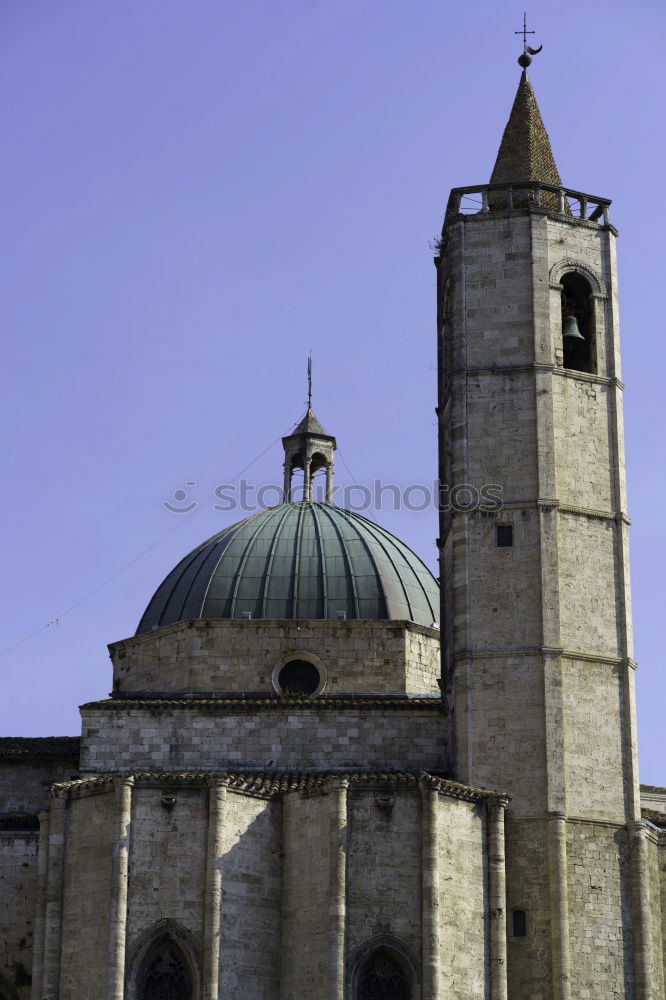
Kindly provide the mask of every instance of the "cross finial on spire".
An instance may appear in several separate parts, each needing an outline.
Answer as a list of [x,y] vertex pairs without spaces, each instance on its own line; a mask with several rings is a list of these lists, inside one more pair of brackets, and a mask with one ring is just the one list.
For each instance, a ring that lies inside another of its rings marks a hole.
[[281,439],[285,450],[284,477],[284,503],[291,502],[291,489],[292,475],[295,469],[303,470],[303,500],[308,501],[312,500],[312,488],[315,474],[322,469],[326,469],[326,503],[332,504],[333,454],[337,447],[335,438],[327,433],[312,410],[312,351],[307,357],[307,371],[308,387],[307,410],[303,417],[290,432]]
[[523,25],[522,29],[513,33],[517,35],[523,34],[524,52],[519,56],[518,61],[519,65],[525,69],[531,64],[531,56],[537,54],[542,50],[543,46],[541,46],[537,49],[534,49],[527,45],[527,34],[535,34],[535,30],[528,30],[526,26],[526,12],[524,12]]
[[527,30],[526,25],[526,12],[524,12],[523,27],[521,30],[513,32],[516,34],[522,34],[524,42],[524,47],[526,47],[526,36],[529,34],[533,34],[536,32],[532,30]]

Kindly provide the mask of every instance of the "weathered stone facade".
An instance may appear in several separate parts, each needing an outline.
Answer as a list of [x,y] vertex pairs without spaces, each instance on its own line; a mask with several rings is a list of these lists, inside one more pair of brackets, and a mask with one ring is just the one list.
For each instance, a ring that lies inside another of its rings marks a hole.
[[249,621],[227,620],[187,622],[166,627],[153,634],[136,636],[109,646],[114,670],[114,694],[181,692],[275,693],[272,678],[275,666],[288,655],[314,654],[326,667],[325,692],[366,693],[387,691],[439,693],[439,632],[410,622],[350,620],[343,622],[323,620],[275,621],[262,619]]
[[[182,560],[155,595],[135,636],[112,645],[113,689],[111,697],[82,706],[82,739],[0,740],[0,1000],[320,1000],[608,1000],[664,1000],[666,905],[666,790],[638,785],[615,254],[607,201],[563,189],[527,76],[523,77],[492,184],[476,189],[482,210],[461,212],[463,189],[453,191],[437,258],[440,456],[441,483],[484,497],[489,484],[501,487],[502,506],[454,503],[440,518],[441,634],[430,616],[438,585],[413,553],[382,529],[325,505],[285,505],[233,526]],[[288,611],[284,620],[267,616],[277,601]],[[298,617],[303,607],[321,609],[322,618]]]
[[[501,486],[501,510],[479,504],[442,511],[440,531],[442,594],[443,679],[451,716],[451,759],[454,776],[471,784],[504,789],[511,797],[507,813],[508,907],[525,911],[528,928],[523,940],[509,938],[509,995],[566,1000],[571,997],[664,997],[658,870],[651,852],[665,835],[642,819],[638,778],[627,538],[627,518],[614,230],[608,220],[608,202],[566,191],[549,177],[525,175],[513,203],[511,182],[480,189],[481,211],[462,214],[460,193],[452,193],[438,257],[440,476],[449,493],[462,482],[483,498],[489,483]],[[566,341],[566,310],[584,325],[574,351]],[[566,297],[571,287],[584,290],[578,302]]]

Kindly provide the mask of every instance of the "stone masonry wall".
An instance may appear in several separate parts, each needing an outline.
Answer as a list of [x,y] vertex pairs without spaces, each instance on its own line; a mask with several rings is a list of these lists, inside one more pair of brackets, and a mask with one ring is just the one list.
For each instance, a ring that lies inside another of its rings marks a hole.
[[[199,962],[203,950],[208,804],[208,788],[201,779],[166,786],[137,784],[132,791],[127,918],[127,966],[136,971],[134,955],[152,929],[167,918],[186,930],[196,944]],[[227,793],[220,864],[222,875],[222,917],[220,963],[221,988],[225,996],[250,996],[255,1000],[275,1000],[278,991],[280,958],[281,804],[232,792]],[[62,967],[59,998],[67,1000],[106,996],[115,799],[112,788],[105,792],[74,798],[68,806],[62,935]],[[10,887],[12,924],[6,945],[9,958],[23,948],[26,968],[30,966],[30,922],[23,919],[20,907],[21,887],[14,884]],[[162,800],[165,789],[176,802],[166,807]],[[13,876],[24,875],[12,854]],[[24,932],[28,944],[16,944],[19,933]],[[30,897],[30,921],[35,901]],[[37,840],[32,834],[33,858]]]
[[176,790],[169,789],[169,794],[176,797],[176,804],[167,810],[162,804],[162,790],[158,787],[135,787],[132,796],[132,815],[127,934],[128,941],[132,942],[164,918],[172,918],[201,941],[203,931],[203,888],[204,883],[207,821],[207,789],[200,787],[180,787]]
[[655,992],[658,997],[666,995],[665,987],[666,983],[666,837],[653,829],[647,841],[652,925],[653,957],[654,961],[652,978],[656,988]]
[[0,813],[22,812],[32,814],[36,814],[48,808],[49,802],[48,790],[52,783],[69,780],[77,775],[77,769],[70,764],[58,762],[32,763],[23,763],[0,764]]
[[[470,217],[447,228],[448,244],[439,271],[440,296],[448,288],[448,306],[440,299],[439,394],[440,474],[443,483],[451,488],[467,483],[480,492],[491,483],[501,486],[503,503],[527,500],[537,494],[537,439],[535,377],[530,367],[534,360],[531,281],[532,269],[530,219],[526,216],[509,219],[488,215]],[[485,516],[480,509],[467,513],[442,513],[440,525],[441,577],[449,585],[442,590],[444,602],[442,626],[448,657],[455,650],[490,647],[497,617],[488,606],[494,594],[487,592],[499,578],[497,573],[484,571],[484,561],[495,558],[485,536],[494,532],[494,524],[475,524]],[[539,593],[538,581],[524,571],[522,582],[508,581],[503,608],[510,608],[521,591],[527,595],[526,624]],[[486,581],[480,594],[469,580],[470,561],[477,563],[476,578]],[[475,532],[474,545],[467,532]],[[514,625],[519,620],[512,607]]]
[[571,990],[572,997],[633,997],[633,943],[631,929],[631,894],[627,837],[626,830],[601,824],[569,822],[567,832],[569,911],[572,985]]
[[421,952],[421,842],[419,834],[421,821],[420,797],[417,789],[392,794],[394,805],[390,808],[381,805],[383,792],[372,792],[350,789],[348,812],[347,913],[347,949],[349,954],[377,933],[389,933],[403,942],[418,956]]
[[522,500],[538,493],[537,471],[536,402],[534,375],[530,370],[505,372],[475,372],[469,375],[465,386],[461,380],[454,381],[451,416],[455,428],[464,426],[464,434],[475,446],[466,454],[459,453],[452,469],[453,483],[470,483],[480,490],[485,484],[500,484],[504,501]]
[[545,766],[545,748],[543,736],[544,700],[541,659],[537,656],[507,656],[473,657],[468,670],[457,669],[452,696],[455,714],[457,779],[488,788],[509,789],[512,796],[508,811],[510,815],[543,815],[546,808]]
[[223,708],[174,707],[130,708],[119,702],[109,711],[84,706],[81,766],[83,772],[107,772],[138,769],[148,770],[266,768],[293,770],[312,769],[441,769],[445,762],[444,717],[437,707],[400,710],[369,711],[365,708],[332,710],[278,705],[268,711],[225,714]]
[[[507,510],[496,515],[471,518],[467,527],[469,551],[468,584],[474,596],[467,614],[469,635],[467,648],[475,652],[532,648],[540,646],[542,633],[541,608],[539,533],[538,513],[533,510]],[[513,525],[513,546],[504,548],[496,545],[496,523]]]
[[533,342],[531,272],[532,264],[530,218],[526,216],[509,219],[495,216],[469,220],[464,227],[464,289],[454,290],[454,309],[458,302],[458,296],[464,294],[466,344],[460,339],[460,349],[454,353],[453,368],[466,366],[471,368],[530,363],[533,359]]
[[279,994],[280,960],[280,938],[282,805],[278,802],[269,802],[229,792],[226,801],[222,870],[222,918],[220,960],[220,996],[225,997],[250,997],[254,1000],[277,1000]]
[[616,665],[584,661],[562,660],[565,746],[567,777],[567,811],[571,816],[612,820],[622,819],[625,812],[625,782],[623,749],[621,735],[626,725],[622,673],[622,668]]
[[563,503],[609,512],[616,509],[616,497],[611,473],[614,458],[611,434],[610,413],[612,398],[609,386],[564,377],[553,379],[553,393],[555,457],[557,473],[558,499]]
[[666,985],[666,836],[662,833],[659,839],[659,845],[657,849],[657,863],[659,874],[659,889],[660,919],[655,918],[655,932],[657,936],[661,936],[661,945],[662,963],[664,982]]
[[62,923],[62,956],[59,1000],[81,1000],[83,996],[101,997],[106,996],[112,863],[114,795],[110,792],[71,801],[68,808],[64,882],[64,899]]
[[241,621],[229,620],[180,623],[149,634],[130,638],[109,646],[114,668],[114,692],[273,692],[271,677],[274,667],[288,654],[311,653],[320,659],[327,674],[326,692],[400,692],[411,691],[436,692],[439,673],[439,631],[404,622],[332,621],[305,621],[283,622],[259,620]]
[[[426,876],[436,893],[438,965],[443,987],[453,1000],[476,1000],[485,993],[488,974],[486,835],[485,806],[441,794],[427,799],[435,808],[434,857],[428,847],[428,870],[424,872],[422,795],[419,785],[376,778],[361,786],[352,781],[347,795],[346,826],[338,826],[345,813],[338,789],[325,784],[271,799],[229,788],[223,800],[219,865],[221,874],[220,995],[265,1000],[320,1000],[322,987],[340,972],[346,950],[348,978],[355,953],[378,936],[390,936],[412,959],[419,979],[423,939],[422,885]],[[191,942],[195,964],[200,967],[204,951],[209,787],[205,776],[184,772],[175,780],[137,773],[132,790],[127,907],[127,966],[131,992],[140,966],[138,958],[150,937],[171,920]],[[60,1000],[106,996],[117,798],[111,782],[72,784],[66,826]],[[24,886],[12,884],[6,898],[11,900],[11,947],[3,957],[5,969],[16,972],[12,955],[25,949],[27,970],[30,950],[30,918],[35,902],[28,892],[23,923],[17,904]],[[335,906],[340,885],[345,885],[343,949]],[[332,854],[331,845],[342,829],[343,855]],[[16,852],[11,856],[12,878],[22,877]],[[34,860],[37,838],[31,834],[28,850]],[[340,882],[340,856],[346,866],[346,877]],[[0,919],[7,923],[7,914],[0,905]],[[14,940],[23,929],[25,941]],[[15,843],[29,843],[22,834]]]
[[441,674],[440,649],[439,633],[433,635],[431,630],[411,628],[405,630],[403,634],[405,646],[406,678],[404,690],[411,693],[426,693],[439,692],[439,682]]
[[646,785],[640,785],[640,798],[642,807],[652,812],[664,817],[664,822],[666,822],[666,789],[658,787]]
[[616,540],[616,525],[610,521],[560,513],[558,524],[558,544],[561,640],[564,649],[587,653],[597,656],[622,656],[622,651],[615,572]]
[[320,1000],[323,984],[329,983],[329,920],[330,888],[329,884],[331,796],[303,796],[299,793],[291,793],[283,799],[283,860],[281,1000]]
[[437,800],[439,891],[439,912],[441,949],[439,960],[442,971],[443,995],[452,1000],[475,1000],[485,996],[488,980],[488,967],[486,959],[486,918],[488,906],[486,894],[487,881],[485,835],[485,806],[477,807],[441,796]]
[[32,963],[32,943],[37,894],[37,867],[36,863],[39,834],[31,832],[0,832],[0,994],[3,978],[16,989],[22,1000],[29,1000]]
[[[507,903],[507,960],[509,997],[533,1000],[551,1000],[550,911],[549,885],[545,874],[548,870],[548,833],[546,823],[542,817],[530,819],[513,819],[507,815],[506,828]],[[526,916],[526,937],[513,937],[513,909],[525,910]]]
[[[398,941],[420,968],[423,942],[421,901],[422,871],[422,821],[420,793],[413,787],[350,788],[347,810],[346,845],[346,924],[347,982],[354,978],[353,958],[376,939],[390,938]],[[281,1000],[319,1000],[323,984],[330,982],[331,938],[330,828],[335,795],[302,796],[296,793],[287,797],[284,804],[283,977]],[[487,977],[485,823],[485,808],[439,795],[436,804],[437,881],[440,952],[438,964],[445,994],[453,1000],[474,1000],[485,996]]]

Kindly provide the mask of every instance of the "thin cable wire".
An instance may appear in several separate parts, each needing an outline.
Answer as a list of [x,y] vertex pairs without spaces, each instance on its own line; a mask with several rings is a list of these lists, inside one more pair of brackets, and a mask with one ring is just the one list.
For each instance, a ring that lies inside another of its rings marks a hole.
[[[348,465],[339,447],[337,449],[337,453],[340,458],[352,481],[352,485],[358,484],[358,479],[354,475]],[[370,508],[367,508],[367,514],[371,520],[378,524],[376,519]]]
[[[214,491],[206,500],[192,510],[188,512],[173,526],[121,567],[59,614],[53,617],[50,621],[34,630],[19,640],[0,651],[0,658],[27,642],[35,636],[46,629],[60,623],[63,618],[125,572],[177,530],[197,513],[208,505],[216,496]],[[280,441],[283,436],[287,436],[294,428],[298,422],[294,422],[286,433],[275,439],[236,474],[231,480],[231,484],[235,483],[243,473],[247,471]]]

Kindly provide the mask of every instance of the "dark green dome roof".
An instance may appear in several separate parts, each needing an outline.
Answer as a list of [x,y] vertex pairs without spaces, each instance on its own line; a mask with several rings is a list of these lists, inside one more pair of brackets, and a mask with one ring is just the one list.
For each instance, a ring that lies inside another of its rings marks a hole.
[[324,503],[297,502],[266,509],[221,531],[185,557],[165,579],[151,600],[137,630],[137,635],[181,621],[200,619],[237,619],[250,616],[255,619],[338,619],[344,612],[349,619],[384,620],[409,620],[429,627],[439,619],[439,585],[424,563],[400,539],[360,515]]

